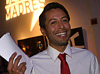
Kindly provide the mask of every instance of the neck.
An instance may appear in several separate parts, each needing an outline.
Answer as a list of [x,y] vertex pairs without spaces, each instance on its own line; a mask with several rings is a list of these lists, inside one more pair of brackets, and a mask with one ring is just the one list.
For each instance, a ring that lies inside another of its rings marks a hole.
[[54,45],[50,44],[50,46],[51,46],[60,52],[64,52],[64,51],[66,48],[68,44],[65,46]]

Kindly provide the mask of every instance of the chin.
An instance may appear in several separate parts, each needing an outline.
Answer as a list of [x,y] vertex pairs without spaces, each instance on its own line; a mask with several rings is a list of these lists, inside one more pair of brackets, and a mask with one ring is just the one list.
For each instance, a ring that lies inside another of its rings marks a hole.
[[66,46],[68,44],[67,40],[66,42],[60,42],[59,45],[62,46]]

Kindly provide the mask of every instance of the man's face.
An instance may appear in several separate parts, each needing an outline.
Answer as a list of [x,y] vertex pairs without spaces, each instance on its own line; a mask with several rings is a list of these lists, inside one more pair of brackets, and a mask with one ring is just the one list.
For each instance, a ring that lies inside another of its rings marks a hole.
[[42,31],[43,35],[46,35],[48,37],[49,43],[51,46],[66,46],[70,35],[70,26],[66,13],[62,10],[58,8],[54,9],[52,9],[48,11],[45,13],[46,17],[45,25],[45,29],[41,28],[41,33]]

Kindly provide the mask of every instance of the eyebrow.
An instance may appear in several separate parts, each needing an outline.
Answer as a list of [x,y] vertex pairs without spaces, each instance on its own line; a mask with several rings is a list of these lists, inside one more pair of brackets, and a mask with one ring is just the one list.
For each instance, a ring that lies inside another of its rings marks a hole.
[[68,20],[68,17],[66,16],[65,16],[60,19],[67,18]]
[[48,23],[53,20],[58,20],[55,18],[53,18],[49,20]]
[[[58,20],[55,18],[53,18],[49,20],[48,23],[53,20]],[[60,19],[67,18],[69,17],[66,16],[64,16]]]

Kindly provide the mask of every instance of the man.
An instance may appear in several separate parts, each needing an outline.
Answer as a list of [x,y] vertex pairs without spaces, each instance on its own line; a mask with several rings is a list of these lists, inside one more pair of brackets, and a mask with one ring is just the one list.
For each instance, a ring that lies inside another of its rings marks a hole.
[[[70,36],[71,31],[70,22],[69,24],[70,19],[69,15],[67,11],[61,4],[54,2],[47,4],[46,6],[41,14],[39,18],[40,25],[40,29],[43,35],[46,36],[47,36],[49,42],[48,43],[48,47],[45,51],[41,52],[38,54],[32,57],[31,57],[33,65],[32,72],[30,73],[35,74],[100,74],[100,72],[98,62],[96,57],[90,51],[83,49],[72,47],[70,47],[69,43],[68,45],[68,41]],[[8,66],[8,70],[9,74],[24,74],[26,67],[25,68],[25,63],[23,63],[18,66],[17,66],[19,61],[21,58],[21,56],[19,56],[15,61],[13,65],[13,60],[16,55],[16,53],[14,53],[11,57]],[[65,56],[66,59],[62,61],[62,56],[59,56],[61,55]],[[63,67],[63,65],[66,61],[66,63]],[[66,65],[68,66],[65,66]]]

